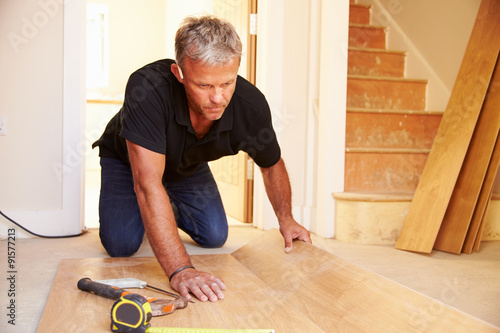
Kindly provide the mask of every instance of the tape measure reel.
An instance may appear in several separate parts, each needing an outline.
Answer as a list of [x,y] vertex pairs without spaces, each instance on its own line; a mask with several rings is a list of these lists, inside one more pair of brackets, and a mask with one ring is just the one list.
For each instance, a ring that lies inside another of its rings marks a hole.
[[129,293],[121,297],[114,304],[111,310],[111,329],[113,332],[128,333],[274,333],[273,329],[227,329],[185,328],[159,327],[151,327],[150,321],[152,317],[152,311],[151,306],[145,297],[134,293]]
[[118,300],[114,304],[111,310],[111,330],[114,332],[121,332],[146,333],[146,330],[151,326],[150,322],[152,315],[151,307],[146,298],[138,294],[132,293],[124,295]]

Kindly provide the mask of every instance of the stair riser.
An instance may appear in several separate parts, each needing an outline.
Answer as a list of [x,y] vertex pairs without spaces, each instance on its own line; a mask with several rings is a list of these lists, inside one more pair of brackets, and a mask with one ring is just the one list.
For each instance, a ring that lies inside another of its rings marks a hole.
[[349,17],[349,23],[354,24],[360,24],[369,25],[370,23],[370,11],[369,7],[352,5],[350,6]]
[[385,77],[404,77],[405,71],[405,54],[401,53],[391,53],[373,52],[353,50],[349,50],[348,55],[348,73],[352,75],[380,76]]
[[393,81],[375,80],[359,78],[348,78],[347,93],[347,108],[354,108],[377,109],[404,110],[425,110],[426,104],[426,82],[412,81]]
[[368,27],[349,26],[349,46],[352,47],[364,48],[385,49],[386,47],[386,32],[384,28],[374,27]]
[[347,152],[345,156],[345,187],[344,191],[366,191],[389,192],[414,192],[420,179],[428,154],[422,153],[411,154],[381,153],[355,153]]
[[[335,238],[340,241],[359,244],[394,245],[400,233],[412,201],[392,201],[388,200],[380,201],[375,200],[371,201],[361,200],[344,200],[336,197],[335,222]],[[484,223],[485,223],[482,241],[500,241],[500,200],[491,200],[485,218]],[[374,199],[377,199],[377,195],[374,195]]]
[[408,114],[374,113],[365,112],[347,112],[346,127],[346,147],[351,148],[394,148],[417,149],[431,149],[442,115]]

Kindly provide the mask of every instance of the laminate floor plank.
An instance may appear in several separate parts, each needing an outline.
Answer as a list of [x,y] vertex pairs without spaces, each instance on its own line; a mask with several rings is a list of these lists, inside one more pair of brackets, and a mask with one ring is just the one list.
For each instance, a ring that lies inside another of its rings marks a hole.
[[273,289],[290,304],[305,314],[326,332],[443,332],[447,331],[460,332],[498,332],[497,329],[451,308],[440,302],[431,299],[306,243],[295,241],[292,253],[284,254],[280,231],[269,231],[262,237],[249,243],[232,254],[237,259],[258,277]]
[[[155,327],[231,328],[229,329],[267,328],[274,329],[278,332],[324,332],[311,320],[295,308],[287,304],[279,295],[229,254],[191,256],[193,264],[200,269],[217,274],[229,287],[225,294],[225,299],[215,303],[203,302],[190,303],[185,309],[180,309],[169,315],[153,318],[150,323]],[[162,269],[154,257],[143,258],[116,258],[66,259],[61,262],[37,332],[70,332],[74,333],[85,332],[110,332],[110,310],[115,301],[78,290],[76,284],[81,277],[88,277],[94,280],[129,277],[141,279],[152,285],[168,290],[169,288]],[[164,298],[164,295],[145,289],[128,289],[129,291],[156,298]]]
[[[274,329],[277,333],[302,332],[413,332],[500,332],[496,328],[362,268],[306,243],[295,241],[293,251],[287,255],[284,251],[283,239],[278,230],[272,230],[231,254],[205,255],[191,255],[194,266],[223,278],[227,288],[224,299],[214,303],[197,301],[169,315],[154,318],[150,321],[153,327],[181,327],[247,329]],[[138,278],[160,288],[169,289],[164,273],[154,257],[63,259],[60,264],[38,328],[39,333],[70,332],[110,332],[110,311],[114,301],[77,289],[76,284],[83,276],[96,280],[129,277]],[[128,289],[142,295],[159,298],[164,296],[148,289]]]

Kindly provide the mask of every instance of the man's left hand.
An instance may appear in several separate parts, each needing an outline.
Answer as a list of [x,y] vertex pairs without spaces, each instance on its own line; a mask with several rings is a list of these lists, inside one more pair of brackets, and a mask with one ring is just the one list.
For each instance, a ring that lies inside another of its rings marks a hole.
[[296,239],[312,244],[309,231],[306,229],[293,219],[290,219],[281,223],[280,224],[280,231],[285,241],[285,252],[290,252],[293,247],[293,240]]

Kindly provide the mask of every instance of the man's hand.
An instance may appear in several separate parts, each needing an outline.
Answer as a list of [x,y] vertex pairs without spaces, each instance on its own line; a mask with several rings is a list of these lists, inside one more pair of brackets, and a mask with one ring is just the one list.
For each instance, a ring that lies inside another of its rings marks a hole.
[[178,291],[183,296],[190,300],[191,298],[190,292],[197,297],[200,301],[204,302],[210,300],[211,302],[215,302],[220,299],[224,299],[224,295],[223,292],[226,288],[222,280],[210,274],[192,269],[187,269],[175,275],[172,279],[171,284],[172,288]]
[[[134,178],[134,186],[149,241],[157,259],[166,273],[171,274],[179,267],[191,266],[191,261],[179,236],[169,197],[162,182],[165,164],[165,156],[148,150],[127,140],[127,145]],[[203,272],[199,272],[194,269],[185,269],[176,274],[172,279],[171,284],[174,289],[180,292],[182,296],[191,299],[190,292],[202,301],[216,301],[225,297],[222,291],[225,287],[222,281],[214,276]]]
[[291,252],[293,245],[293,240],[298,239],[306,242],[311,243],[310,232],[293,219],[291,205],[291,189],[288,174],[283,160],[281,158],[276,164],[268,168],[261,168],[264,183],[268,197],[272,205],[279,222],[280,227],[280,231],[284,238],[285,242],[285,252]]
[[280,223],[280,231],[285,241],[285,252],[291,252],[293,245],[293,240],[296,239],[312,244],[310,236],[310,232],[302,226],[292,218],[287,220]]

